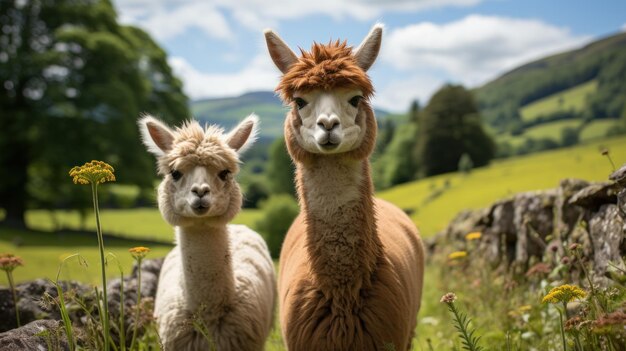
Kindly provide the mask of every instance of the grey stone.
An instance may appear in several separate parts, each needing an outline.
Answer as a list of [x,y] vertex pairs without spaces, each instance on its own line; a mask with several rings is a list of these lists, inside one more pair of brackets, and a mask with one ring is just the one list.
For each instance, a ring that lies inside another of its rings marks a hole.
[[556,200],[556,190],[548,190],[546,191],[522,193],[515,196],[514,205],[514,223],[517,233],[517,237],[515,255],[515,263],[525,267],[528,263],[530,257],[542,257],[546,246],[546,237],[554,232],[554,212],[553,208]]
[[567,240],[573,231],[583,218],[584,213],[584,209],[579,206],[570,203],[570,199],[580,191],[588,186],[589,182],[577,179],[565,179],[560,182],[560,185],[557,191],[557,196],[555,204],[556,217],[557,221],[556,235],[561,240]]
[[572,196],[569,202],[570,204],[580,206],[593,212],[597,211],[600,206],[607,203],[616,203],[616,188],[614,183],[605,182],[603,183],[594,183],[582,189]]
[[609,179],[621,185],[622,185],[622,187],[626,185],[626,164],[624,164],[617,170],[612,173],[609,177]]
[[589,234],[593,249],[593,254],[594,270],[597,276],[603,276],[609,266],[609,262],[620,265],[622,264],[621,255],[625,248],[624,232],[623,228],[624,222],[618,214],[618,209],[616,205],[612,204],[605,204],[600,207],[598,212],[594,213],[589,220]]
[[7,351],[42,350],[70,350],[68,345],[62,322],[55,320],[36,320],[21,327],[0,333],[0,350]]
[[490,226],[486,227],[483,233],[484,237],[481,241],[481,249],[485,251],[485,256],[490,263],[499,264],[504,257],[506,264],[510,263],[515,256],[515,249],[517,238],[517,232],[515,227],[514,218],[515,214],[514,207],[514,199],[510,198],[495,203],[491,208],[490,215]]
[[[16,285],[16,290],[18,298],[18,307],[20,314],[20,320],[22,325],[38,319],[47,319],[60,320],[61,317],[57,307],[40,303],[45,294],[47,294],[54,298],[58,297],[56,286],[51,281],[43,279],[38,279]],[[0,289],[0,332],[15,328],[17,325],[13,303],[12,295],[8,287],[4,287]],[[60,281],[60,285],[65,293],[74,294],[88,300],[92,297],[92,290],[88,285],[79,283],[74,281]],[[82,310],[74,303],[68,300],[67,305],[72,320],[79,320],[84,314]]]

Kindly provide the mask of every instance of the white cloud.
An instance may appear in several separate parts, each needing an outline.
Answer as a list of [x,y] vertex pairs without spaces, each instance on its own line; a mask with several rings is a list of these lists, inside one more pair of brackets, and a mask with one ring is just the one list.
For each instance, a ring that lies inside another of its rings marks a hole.
[[472,15],[448,24],[419,23],[392,30],[384,39],[379,64],[391,66],[398,71],[397,77],[403,77],[389,82],[382,87],[378,87],[378,97],[374,102],[380,106],[393,111],[405,111],[413,99],[419,99],[422,104],[426,103],[434,92],[447,82],[460,83],[470,87],[478,86],[515,67],[533,60],[580,46],[592,38],[588,36],[575,36],[566,28],[561,28],[536,20],[477,15]]
[[115,0],[123,22],[140,25],[158,38],[163,39],[171,38],[182,33],[189,28],[195,26],[205,31],[210,36],[222,39],[228,39],[231,32],[224,15],[226,13],[232,14],[232,18],[244,27],[255,30],[276,26],[279,20],[302,18],[311,15],[326,15],[336,18],[349,18],[361,21],[371,21],[377,19],[385,12],[416,12],[434,8],[451,7],[466,7],[475,5],[485,0],[320,0],[216,0],[212,1],[200,0]]
[[187,29],[195,27],[203,31],[208,36],[219,39],[230,39],[233,35],[229,25],[221,12],[212,4],[205,2],[196,2],[174,8],[146,6],[144,12],[137,8],[132,8],[127,12],[122,11],[122,21],[134,23],[146,29],[154,36],[158,39],[163,40],[173,38],[185,32]]
[[394,79],[381,86],[376,87],[377,92],[373,99],[372,104],[377,107],[393,112],[397,112],[402,113],[408,111],[411,102],[417,99],[422,106],[426,104],[435,90],[442,86],[445,82],[442,78],[431,74],[421,74],[419,75],[413,75],[404,79]]
[[264,52],[255,57],[242,70],[231,73],[207,73],[199,71],[183,58],[179,57],[171,57],[168,61],[174,72],[184,83],[184,92],[192,99],[198,99],[208,97],[218,97],[235,96],[250,91],[269,90],[273,90],[278,82],[279,72],[274,66],[267,54]]
[[626,31],[626,23],[624,23],[621,27],[621,31]]
[[441,25],[430,23],[415,24],[393,30],[386,38],[383,49],[382,58],[385,62],[400,70],[407,71],[441,70],[450,78],[468,85],[477,85],[509,69],[532,60],[579,46],[591,39],[587,36],[575,36],[566,28],[556,27],[537,20],[477,15],[472,15],[455,22]]

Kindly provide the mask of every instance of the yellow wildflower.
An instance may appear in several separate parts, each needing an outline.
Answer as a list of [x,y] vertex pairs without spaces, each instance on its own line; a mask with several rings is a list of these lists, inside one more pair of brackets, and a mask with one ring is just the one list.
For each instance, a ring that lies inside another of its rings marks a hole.
[[77,166],[72,168],[69,172],[69,174],[75,184],[100,184],[109,181],[115,181],[114,168],[105,162],[94,160],[86,163],[82,166]]
[[465,236],[465,239],[468,241],[476,240],[481,238],[482,234],[481,232],[471,232]]
[[139,259],[143,259],[150,250],[149,248],[140,246],[138,247],[134,247],[130,249],[129,250],[129,251],[134,258]]
[[517,317],[521,316],[525,313],[531,310],[531,306],[529,305],[523,305],[521,306],[508,312],[508,315],[512,317]]
[[555,288],[551,289],[549,293],[542,298],[542,303],[554,303],[552,304],[561,303],[566,303],[576,299],[584,298],[587,295],[585,291],[578,287],[574,285],[565,284]]
[[8,272],[13,271],[16,267],[21,266],[24,264],[23,260],[19,257],[9,253],[4,253],[6,254],[0,254],[0,269]]
[[457,252],[453,252],[448,255],[448,259],[453,260],[463,258],[467,256],[467,252],[465,251],[455,251]]

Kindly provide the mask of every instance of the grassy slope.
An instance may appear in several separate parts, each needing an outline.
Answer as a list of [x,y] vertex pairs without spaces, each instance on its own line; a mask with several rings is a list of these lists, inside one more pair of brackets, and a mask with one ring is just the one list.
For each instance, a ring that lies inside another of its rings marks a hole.
[[577,128],[582,122],[576,119],[574,120],[568,120],[556,121],[549,123],[542,124],[528,129],[522,134],[524,137],[538,139],[551,139],[559,142],[561,138],[562,132],[565,128]]
[[580,137],[580,141],[585,141],[602,138],[606,136],[607,132],[620,124],[620,120],[607,119],[609,120],[596,120],[585,126],[581,132]]
[[[492,124],[501,118],[501,112],[509,109],[504,106],[517,106],[522,101],[531,101],[535,93],[542,90],[546,84],[560,86],[564,90],[594,79],[601,68],[614,55],[626,49],[626,33],[620,33],[597,40],[586,45],[582,48],[547,57],[518,67],[502,75],[496,79],[474,90],[476,99],[480,106],[483,120]],[[499,121],[501,125],[507,125],[515,121],[511,114],[507,113],[508,119]]]
[[[392,202],[405,209],[413,210],[412,218],[420,228],[424,236],[430,236],[442,229],[459,211],[468,208],[481,208],[499,199],[518,192],[556,187],[561,178],[572,177],[600,181],[606,179],[611,170],[608,161],[597,152],[601,145],[609,147],[614,161],[618,164],[626,162],[626,137],[622,136],[581,146],[536,154],[498,162],[486,167],[474,170],[470,175],[448,174],[409,183],[381,192],[379,196]],[[39,234],[34,237],[17,232],[1,232],[0,237],[0,252],[11,252],[23,256],[29,264],[21,269],[16,278],[21,281],[44,275],[51,278],[56,272],[59,255],[77,252],[91,258],[90,262],[95,265],[97,254],[95,236],[84,239],[53,234]],[[141,238],[167,241],[173,239],[172,230],[163,220],[156,209],[137,209],[133,210],[105,210],[101,213],[104,232],[124,235],[140,240],[136,242],[114,241],[118,248],[110,247],[113,252],[118,252],[121,258],[130,262],[125,250],[132,246],[141,245]],[[31,227],[42,230],[52,230],[50,214],[44,211],[30,211],[26,217]],[[72,229],[79,229],[79,217],[75,211],[57,211],[56,215],[60,226]],[[263,214],[257,210],[244,210],[234,222],[254,227],[256,222]],[[163,256],[167,249],[161,247],[152,257]],[[87,221],[87,227],[93,231],[94,221],[91,216]],[[25,246],[15,246],[13,242],[23,242]],[[82,280],[90,275],[75,276]],[[445,189],[445,182],[449,182],[449,187]],[[433,196],[441,191],[441,196]]]
[[[380,193],[380,197],[397,204],[400,208],[413,210],[412,218],[420,228],[424,236],[428,237],[443,229],[458,212],[464,209],[475,209],[487,206],[497,200],[518,192],[551,188],[556,187],[562,178],[572,177],[596,181],[606,180],[611,171],[610,162],[597,151],[602,146],[609,147],[614,162],[619,165],[626,162],[626,137],[622,136],[575,147],[540,153],[494,163],[487,167],[477,169],[467,176],[456,174],[446,174],[401,185]],[[441,195],[429,201],[429,197],[438,191],[443,191]],[[449,187],[444,189],[445,182],[449,182]]]
[[205,122],[218,124],[228,129],[232,127],[246,116],[254,112],[260,117],[261,123],[261,128],[260,132],[261,136],[273,138],[282,135],[282,126],[287,110],[282,104],[276,95],[270,92],[248,93],[238,97],[221,98],[201,100],[192,102],[190,107],[194,117]]
[[[38,278],[54,279],[61,259],[71,254],[78,253],[85,257],[89,264],[88,269],[78,265],[75,258],[64,267],[62,279],[73,279],[90,282],[97,282],[99,275],[99,257],[96,234],[90,235],[71,233],[50,233],[0,229],[0,252],[10,252],[22,257],[27,264],[15,272],[17,282]],[[161,217],[157,209],[137,209],[133,210],[103,210],[101,216],[103,231],[125,236],[129,239],[105,239],[105,251],[114,253],[119,260],[126,275],[131,271],[132,261],[127,249],[136,246],[148,246],[153,250],[148,256],[149,258],[162,257],[170,250],[170,246],[147,244],[141,239],[154,239],[166,242],[173,241],[173,230]],[[27,221],[31,227],[42,231],[53,229],[50,214],[44,211],[30,211],[27,215]],[[80,220],[77,211],[57,211],[56,215],[60,224],[68,229],[78,229]],[[258,210],[245,210],[232,222],[253,227],[261,214]],[[119,276],[117,265],[113,264],[108,270],[109,275],[115,277]],[[94,230],[95,224],[93,217],[89,217],[86,225],[90,230]]]
[[553,94],[544,98],[522,107],[520,113],[523,121],[531,121],[543,115],[544,116],[560,111],[582,111],[585,105],[587,97],[594,93],[597,89],[597,80],[591,80],[591,81],[578,85],[558,93]]
[[[143,209],[121,210],[105,210],[101,211],[102,228],[107,233],[139,239],[143,238],[152,240],[169,241],[173,239],[173,230],[170,225],[165,222],[157,209],[153,209],[141,208]],[[37,210],[27,212],[27,223],[30,228],[47,231],[54,230],[51,215],[49,211],[43,211]],[[55,211],[54,214],[57,219],[59,227],[76,230],[80,229],[80,219],[77,211]],[[261,216],[260,210],[244,210],[238,215],[232,223],[243,224],[254,227],[255,223]],[[91,214],[87,219],[86,225],[88,230],[95,230],[95,219]]]
[[[499,162],[488,167],[476,170],[467,176],[448,174],[399,186],[378,194],[382,197],[395,203],[404,208],[421,208],[412,215],[426,237],[443,227],[460,209],[483,207],[502,197],[520,191],[554,187],[562,177],[575,177],[592,180],[605,180],[610,170],[609,162],[599,155],[598,148],[602,145],[609,147],[614,161],[619,164],[626,162],[626,137],[618,137],[577,147],[542,153]],[[11,252],[24,258],[26,265],[15,270],[16,280],[21,281],[42,277],[54,279],[62,257],[78,252],[86,258],[90,265],[87,269],[79,265],[75,259],[65,264],[61,278],[80,280],[97,284],[99,275],[96,235],[82,235],[35,233],[3,229],[0,233],[0,252]],[[108,231],[119,230],[140,239],[136,241],[118,239],[106,241],[107,251],[112,252],[119,258],[126,274],[130,271],[132,260],[126,249],[141,244],[142,237],[171,238],[171,229],[163,223],[156,209],[148,210],[103,211],[103,228]],[[431,339],[434,349],[449,348],[454,331],[444,308],[438,301],[442,294],[449,290],[441,276],[438,267],[431,265],[426,268],[426,281],[420,318],[413,350],[428,350],[426,339]],[[43,229],[51,227],[49,215],[40,211],[34,211],[28,214],[28,222]],[[278,325],[266,343],[266,350],[284,350]],[[261,213],[245,209],[235,222],[252,226]],[[62,212],[57,215],[64,225],[77,228],[78,218],[75,213]],[[441,189],[446,180],[450,182],[450,187],[440,196],[423,205],[423,201],[435,190]],[[170,248],[166,246],[153,246],[149,257],[163,257]],[[116,264],[112,264],[108,270],[110,277],[119,276]],[[484,311],[485,317],[494,312]],[[93,226],[91,218],[87,224]],[[483,323],[478,319],[479,328]]]

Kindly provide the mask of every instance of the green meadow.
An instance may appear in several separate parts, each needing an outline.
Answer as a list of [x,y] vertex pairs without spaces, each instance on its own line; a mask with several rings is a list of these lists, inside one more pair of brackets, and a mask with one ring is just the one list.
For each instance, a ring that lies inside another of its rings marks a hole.
[[519,192],[552,188],[557,187],[562,178],[577,178],[593,181],[604,181],[612,171],[611,165],[606,157],[602,156],[599,150],[604,147],[608,148],[613,161],[619,166],[626,161],[626,137],[622,136],[581,145],[493,162],[489,166],[473,170],[469,175],[456,173],[446,174],[400,185],[382,192],[378,196],[391,202],[411,213],[411,217],[421,230],[423,236],[428,237],[445,228],[448,222],[460,211],[467,209],[477,209],[487,206],[496,201]]
[[[605,181],[612,170],[609,160],[600,154],[600,148],[607,147],[617,167],[626,161],[626,137],[622,136],[587,144],[494,162],[489,166],[474,170],[466,175],[455,173],[442,175],[404,184],[379,193],[378,196],[396,204],[408,212],[421,231],[424,237],[428,237],[445,228],[448,222],[461,210],[482,208],[502,198],[524,191],[538,190],[556,187],[562,178],[572,177],[594,181]],[[84,232],[75,232],[81,229],[81,220],[77,211],[49,211],[38,210],[27,212],[27,224],[38,232],[10,230],[2,229],[0,233],[0,252],[10,252],[23,257],[27,265],[16,271],[17,281],[23,281],[40,277],[54,278],[61,258],[74,253],[81,253],[91,265],[88,269],[78,265],[75,259],[65,264],[62,278],[92,281],[97,274],[97,240],[95,234],[95,220],[91,214],[86,218]],[[102,225],[105,233],[114,234],[116,238],[105,238],[106,250],[115,254],[125,271],[130,272],[131,258],[127,251],[132,246],[150,246],[153,250],[148,257],[161,257],[165,255],[174,237],[172,228],[164,221],[156,208],[141,208],[143,209],[102,210]],[[233,222],[253,227],[262,216],[262,211],[245,209]],[[108,268],[112,277],[118,274],[116,264]],[[148,242],[162,242],[162,244],[148,244]]]
[[542,116],[546,116],[559,111],[573,111],[577,112],[582,110],[585,106],[587,97],[596,92],[597,88],[597,81],[593,80],[555,94],[546,97],[524,106],[519,110],[523,121],[532,121]]

